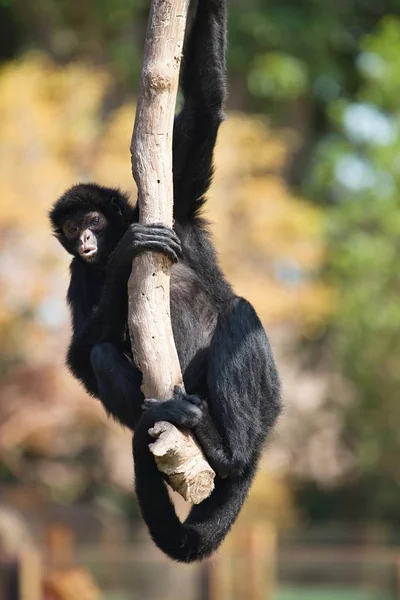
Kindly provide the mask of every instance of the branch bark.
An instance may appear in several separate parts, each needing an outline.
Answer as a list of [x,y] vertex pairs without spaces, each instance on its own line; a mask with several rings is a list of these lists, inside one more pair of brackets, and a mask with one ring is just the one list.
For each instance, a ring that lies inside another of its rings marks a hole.
[[[172,227],[173,206],[172,151],[172,133],[181,59],[189,0],[152,0],[145,45],[135,121],[130,150],[133,176],[137,184],[140,215],[140,222],[145,224],[160,223]],[[133,353],[136,364],[143,374],[142,390],[147,398],[167,399],[172,397],[174,385],[184,386],[173,335],[170,316],[170,277],[171,265],[169,259],[158,253],[147,252],[134,259],[128,285],[129,307],[129,326]],[[156,424],[150,433],[156,440],[149,447],[155,458],[159,470],[168,475],[170,486],[188,501],[195,504],[199,503],[212,493],[215,473],[208,464],[198,444],[188,432],[181,432],[171,424],[162,422]]]

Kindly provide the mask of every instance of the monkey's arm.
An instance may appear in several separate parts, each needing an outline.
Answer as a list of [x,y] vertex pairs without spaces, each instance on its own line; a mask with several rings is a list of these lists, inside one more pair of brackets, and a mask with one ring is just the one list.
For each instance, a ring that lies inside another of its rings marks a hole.
[[100,282],[95,285],[95,281],[92,277],[90,267],[81,262],[75,257],[70,264],[70,282],[67,294],[67,299],[71,314],[73,332],[74,334],[81,330],[87,320],[90,316],[96,303],[96,293],[98,290]]
[[[68,298],[72,313],[73,333],[67,359],[70,368],[74,375],[82,382],[89,393],[99,398],[108,413],[133,430],[140,415],[143,397],[140,391],[141,375],[137,368],[123,352],[123,340],[124,318],[127,309],[126,290],[126,282],[129,275],[129,268],[124,272],[115,268],[100,285],[94,279],[100,274],[84,264],[74,261],[71,266],[71,281],[68,293]],[[113,343],[101,341],[109,328],[115,337]],[[105,320],[108,316],[107,326]]]
[[89,393],[98,396],[97,382],[93,370],[91,360],[91,352],[94,346],[102,341],[108,327],[114,333],[115,339],[121,342],[123,337],[123,319],[121,319],[121,312],[126,315],[127,306],[126,291],[126,283],[129,276],[129,270],[108,270],[102,281],[95,281],[95,276],[100,277],[95,269],[74,259],[71,264],[71,279],[67,297],[72,317],[72,337],[67,356],[67,362],[72,372],[85,386]]
[[174,216],[177,221],[191,220],[197,213],[204,201],[203,197],[209,186],[213,169],[212,164],[213,152],[219,127],[223,119],[223,105],[226,94],[225,53],[226,39],[226,8],[224,0],[200,0],[198,4],[194,21],[185,46],[181,78],[181,85],[184,101],[183,108],[175,120],[173,136],[174,190]]

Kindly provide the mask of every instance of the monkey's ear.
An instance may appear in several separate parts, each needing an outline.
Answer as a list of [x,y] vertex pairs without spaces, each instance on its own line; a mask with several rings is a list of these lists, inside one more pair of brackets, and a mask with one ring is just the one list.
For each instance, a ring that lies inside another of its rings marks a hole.
[[113,196],[111,199],[111,203],[113,208],[118,215],[122,218],[122,212],[120,207],[116,196]]

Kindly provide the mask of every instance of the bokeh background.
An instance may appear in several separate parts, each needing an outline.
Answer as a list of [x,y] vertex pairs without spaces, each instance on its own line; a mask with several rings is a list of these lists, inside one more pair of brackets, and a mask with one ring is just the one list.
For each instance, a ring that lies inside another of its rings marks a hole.
[[216,152],[217,171],[206,210],[223,267],[236,289],[255,305],[269,333],[282,375],[285,411],[269,444],[251,495],[236,526],[217,555],[202,566],[177,566],[162,556],[148,538],[134,498],[130,435],[105,418],[99,403],[89,398],[64,368],[64,356],[69,337],[69,318],[65,303],[69,258],[50,234],[46,211],[65,188],[78,181],[96,181],[135,193],[130,171],[129,145],[148,7],[146,0],[0,0],[0,596],[6,600],[124,600],[129,598],[191,600],[394,600],[400,597],[400,276],[400,0],[229,0],[229,119],[223,124]]

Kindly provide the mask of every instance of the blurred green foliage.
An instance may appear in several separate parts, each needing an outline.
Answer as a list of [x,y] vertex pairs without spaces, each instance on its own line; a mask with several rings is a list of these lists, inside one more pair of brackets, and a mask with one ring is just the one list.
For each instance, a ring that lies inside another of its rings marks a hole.
[[347,410],[347,437],[352,441],[361,477],[378,486],[371,500],[371,513],[380,515],[399,501],[398,491],[394,495],[384,492],[396,490],[399,482],[397,460],[400,453],[400,406],[398,399],[400,388],[400,279],[399,275],[400,227],[400,101],[400,18],[386,15],[374,32],[362,38],[356,64],[360,77],[360,87],[352,97],[331,102],[328,112],[333,133],[315,149],[316,162],[310,180],[310,188],[331,201],[326,210],[328,217],[328,254],[327,275],[339,290],[330,343],[343,372],[353,385],[357,402]]
[[309,0],[281,2],[277,0],[252,0],[245,5],[241,2],[231,2],[230,7],[230,36],[229,59],[231,72],[248,81],[249,90],[255,99],[272,101],[272,108],[279,108],[273,104],[279,100],[280,109],[282,101],[287,105],[298,97],[303,96],[314,102],[326,103],[343,92],[354,93],[358,82],[355,61],[359,52],[359,42],[363,35],[372,31],[379,20],[385,14],[398,11],[400,5],[397,0],[387,0],[378,3],[373,0],[355,0],[347,2]]

